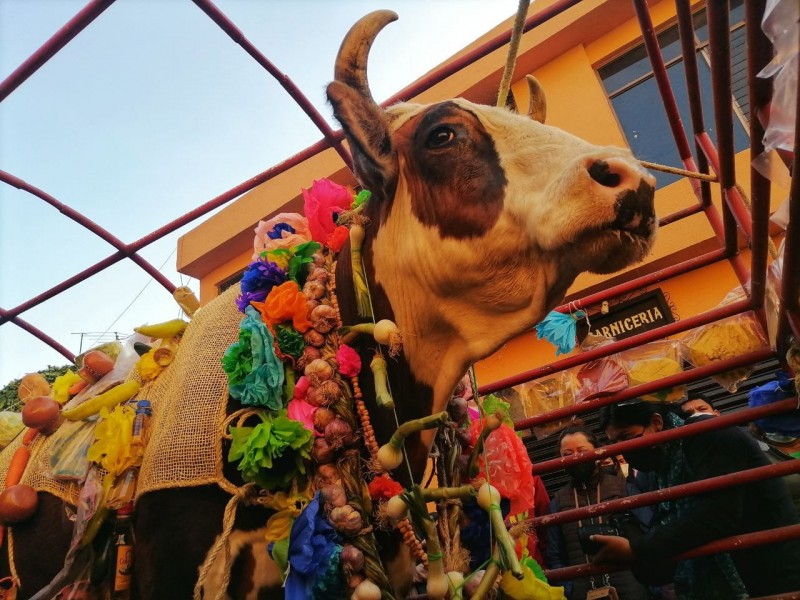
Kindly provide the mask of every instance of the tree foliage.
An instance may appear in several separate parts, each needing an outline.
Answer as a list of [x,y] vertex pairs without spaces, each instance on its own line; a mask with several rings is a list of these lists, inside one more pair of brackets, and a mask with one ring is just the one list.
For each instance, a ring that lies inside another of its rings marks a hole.
[[[22,378],[13,380],[0,390],[0,410],[12,410],[17,411],[21,410],[21,403],[17,394]],[[69,369],[75,366],[71,364],[61,366],[48,365],[45,369],[38,371],[51,385],[57,377],[65,373]]]

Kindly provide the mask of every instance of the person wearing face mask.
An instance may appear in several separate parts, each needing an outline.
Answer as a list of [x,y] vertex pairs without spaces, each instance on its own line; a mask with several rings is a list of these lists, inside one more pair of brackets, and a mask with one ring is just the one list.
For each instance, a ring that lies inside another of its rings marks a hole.
[[[593,560],[597,563],[632,563],[636,574],[639,567],[665,563],[669,558],[717,539],[798,524],[798,518],[784,482],[779,478],[765,480],[677,500],[660,505],[655,524],[646,535],[631,541],[621,537],[596,535],[593,540],[603,546]],[[678,598],[706,600],[768,596],[800,590],[800,539],[718,555],[677,562],[674,575],[675,592]],[[635,469],[655,473],[662,488],[768,465],[768,461],[752,437],[738,427],[730,427],[624,453],[625,460]],[[611,443],[646,437],[682,424],[681,420],[665,407],[636,399],[602,409],[601,423]]]
[[[550,514],[627,496],[625,477],[615,469],[599,468],[595,461],[570,466],[565,469],[570,478],[569,483],[555,493],[551,502]],[[554,526],[547,528],[547,564],[550,569],[585,564],[591,560],[580,544],[579,527],[608,524],[608,517],[596,517]],[[613,586],[620,600],[646,600],[648,596],[647,590],[635,579],[630,571],[621,571],[605,577],[601,575],[568,582],[565,586],[565,594],[569,600],[584,600],[590,590]],[[582,425],[573,425],[564,430],[560,436],[559,449],[562,457],[583,453],[600,447],[596,436]]]

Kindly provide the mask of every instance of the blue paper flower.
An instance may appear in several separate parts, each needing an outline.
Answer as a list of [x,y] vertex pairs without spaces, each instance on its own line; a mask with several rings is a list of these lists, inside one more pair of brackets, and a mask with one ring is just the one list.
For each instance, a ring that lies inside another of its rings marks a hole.
[[246,267],[240,284],[242,292],[263,292],[267,293],[274,287],[287,281],[287,275],[285,271],[275,263],[267,260],[259,259],[251,263]]
[[271,239],[282,239],[284,230],[290,234],[296,233],[296,230],[292,226],[287,223],[282,222],[275,225],[271,230],[267,232],[267,236]]
[[557,355],[569,353],[576,347],[576,336],[577,320],[583,318],[586,314],[582,311],[577,311],[574,316],[571,314],[565,314],[555,311],[551,311],[535,328],[538,340],[545,340],[555,345]]
[[293,523],[289,540],[289,560],[290,568],[285,584],[285,600],[308,600],[314,597],[314,589],[319,579],[327,579],[325,575],[339,546],[340,538],[328,521],[322,509],[321,495],[318,491],[313,499]]

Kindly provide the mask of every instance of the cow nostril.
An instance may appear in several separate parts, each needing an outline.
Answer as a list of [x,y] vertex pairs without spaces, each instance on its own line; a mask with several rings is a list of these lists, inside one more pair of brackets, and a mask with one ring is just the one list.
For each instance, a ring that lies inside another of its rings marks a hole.
[[621,181],[621,176],[618,174],[613,172],[607,162],[602,160],[597,160],[588,167],[588,173],[593,180],[605,187],[614,188],[618,187]]

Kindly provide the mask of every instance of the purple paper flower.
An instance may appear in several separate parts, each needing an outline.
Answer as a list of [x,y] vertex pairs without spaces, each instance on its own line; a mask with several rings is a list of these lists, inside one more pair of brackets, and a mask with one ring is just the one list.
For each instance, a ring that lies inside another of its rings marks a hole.
[[287,276],[285,271],[273,262],[264,260],[256,260],[248,265],[245,270],[241,283],[241,288],[242,292],[263,292],[267,293],[274,287],[287,281]]
[[242,292],[236,299],[236,303],[239,310],[244,313],[247,306],[250,306],[251,301],[262,302],[266,299],[268,292],[264,291],[258,291],[256,292]]

